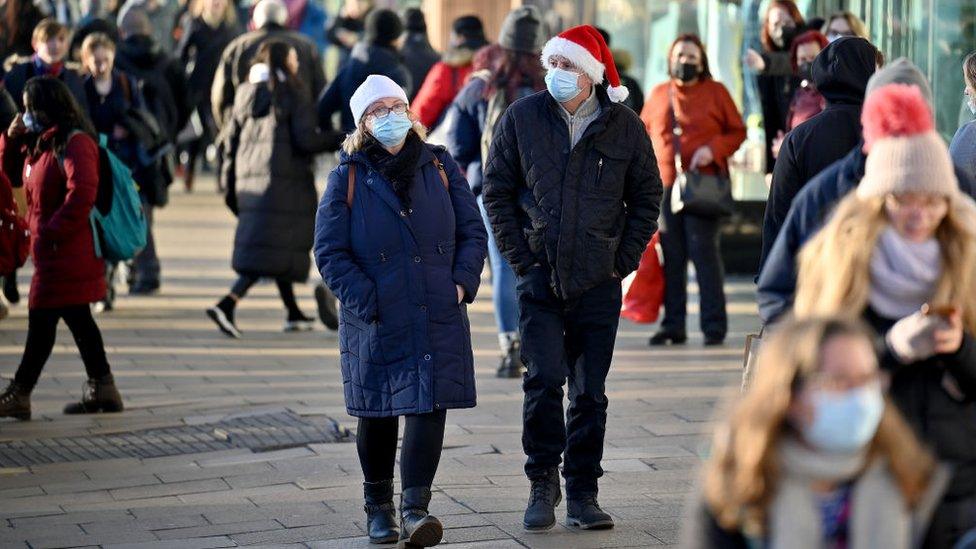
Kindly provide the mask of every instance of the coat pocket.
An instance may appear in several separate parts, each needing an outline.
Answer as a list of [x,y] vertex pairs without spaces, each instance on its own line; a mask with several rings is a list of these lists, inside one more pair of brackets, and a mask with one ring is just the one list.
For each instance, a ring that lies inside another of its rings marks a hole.
[[587,262],[600,267],[594,271],[603,276],[612,274],[614,270],[617,251],[621,240],[621,236],[608,236],[591,229],[587,233],[588,238],[587,253]]

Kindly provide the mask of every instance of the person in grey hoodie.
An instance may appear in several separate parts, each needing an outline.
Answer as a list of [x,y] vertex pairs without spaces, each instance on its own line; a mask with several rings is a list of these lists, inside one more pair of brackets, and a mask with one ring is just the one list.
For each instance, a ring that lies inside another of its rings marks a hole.
[[[956,167],[957,175],[960,179],[960,185],[963,189],[976,187],[976,119],[960,127],[953,138],[950,147],[950,154]],[[976,117],[976,50],[965,58],[963,65],[963,71],[966,88],[967,106],[971,113]]]

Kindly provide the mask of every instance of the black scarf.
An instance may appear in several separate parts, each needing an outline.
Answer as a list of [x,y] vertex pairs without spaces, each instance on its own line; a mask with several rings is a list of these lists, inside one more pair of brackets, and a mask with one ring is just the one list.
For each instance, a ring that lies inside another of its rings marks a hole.
[[405,209],[409,210],[411,204],[410,191],[413,185],[419,157],[423,149],[423,142],[415,132],[410,131],[401,150],[395,155],[390,154],[375,138],[369,136],[363,150],[372,164],[390,183],[401,204]]

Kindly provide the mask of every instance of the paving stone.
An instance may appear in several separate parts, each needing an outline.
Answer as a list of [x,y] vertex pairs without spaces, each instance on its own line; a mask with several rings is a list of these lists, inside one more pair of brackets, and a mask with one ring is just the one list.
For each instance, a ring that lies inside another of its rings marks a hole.
[[284,525],[274,520],[260,520],[255,521],[230,523],[164,530],[156,530],[154,534],[161,539],[179,539],[216,536],[243,533],[260,532],[284,529]]
[[232,547],[238,547],[237,543],[225,536],[210,537],[190,539],[178,539],[162,541],[135,543],[109,544],[104,545],[102,549],[212,549]]
[[350,537],[359,536],[364,533],[356,526],[352,524],[334,524],[272,531],[243,534],[235,534],[230,537],[242,545],[250,545],[263,544],[271,542],[275,543],[302,542],[341,537]]

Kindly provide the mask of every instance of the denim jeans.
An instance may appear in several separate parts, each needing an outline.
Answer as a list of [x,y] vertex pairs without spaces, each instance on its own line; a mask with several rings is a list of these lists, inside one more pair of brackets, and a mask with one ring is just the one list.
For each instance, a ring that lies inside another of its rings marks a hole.
[[143,199],[143,203],[147,225],[147,238],[146,245],[133,259],[132,266],[133,272],[133,280],[135,284],[152,285],[158,285],[160,282],[160,262],[156,252],[153,232],[154,208]]
[[[518,291],[523,360],[528,368],[523,383],[524,396],[522,445],[527,458],[525,472],[530,479],[540,478],[550,469],[559,466],[563,454],[567,496],[577,498],[598,493],[597,479],[603,475],[601,465],[606,427],[608,400],[605,393],[605,381],[609,371],[617,332],[621,302],[621,281],[612,279],[572,300],[564,300],[555,296],[550,288],[548,267],[535,267],[518,280]],[[568,381],[569,407],[564,416],[563,405],[564,387]]]
[[493,302],[496,322],[500,333],[510,333],[518,331],[518,306],[516,294],[516,277],[511,267],[501,254],[494,237],[481,195],[477,199],[488,234],[488,248],[493,295]]

